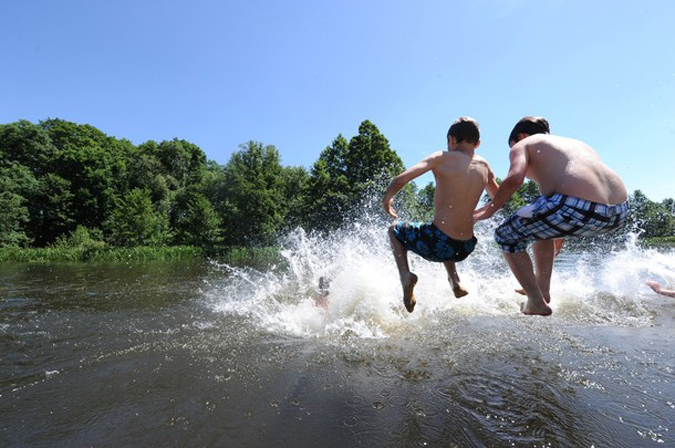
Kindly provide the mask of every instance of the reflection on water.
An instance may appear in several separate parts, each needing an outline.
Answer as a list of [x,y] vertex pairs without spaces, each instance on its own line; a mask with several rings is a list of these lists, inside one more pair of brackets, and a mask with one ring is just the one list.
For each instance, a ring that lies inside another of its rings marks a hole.
[[[671,345],[675,334],[675,301],[654,295],[643,283],[648,277],[671,285],[675,279],[675,253],[638,249],[632,243],[613,251],[566,252],[557,260],[552,289],[554,316],[546,318],[520,316],[514,282],[485,229],[477,252],[458,268],[470,296],[454,300],[442,267],[410,257],[418,277],[418,305],[412,315],[404,311],[396,270],[381,227],[362,225],[356,234],[335,234],[328,238],[312,238],[299,231],[285,239],[284,264],[263,269],[212,264],[186,266],[175,264],[111,265],[0,265],[0,446],[543,446],[675,446],[675,355]],[[327,307],[316,306],[318,282],[321,276],[331,278]]]

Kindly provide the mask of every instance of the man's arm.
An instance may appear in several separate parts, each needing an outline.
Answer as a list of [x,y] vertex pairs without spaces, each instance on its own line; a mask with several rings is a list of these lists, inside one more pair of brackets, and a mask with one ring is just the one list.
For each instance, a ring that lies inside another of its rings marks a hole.
[[510,166],[508,174],[499,187],[490,203],[474,212],[474,219],[477,221],[489,218],[504,205],[524,182],[528,164],[527,149],[525,142],[520,142],[513,146],[510,153]]
[[393,197],[409,182],[430,170],[437,164],[443,152],[438,152],[429,156],[392,179],[392,180],[385,193],[382,201],[384,209],[389,215],[395,218],[398,218],[396,211],[392,208]]

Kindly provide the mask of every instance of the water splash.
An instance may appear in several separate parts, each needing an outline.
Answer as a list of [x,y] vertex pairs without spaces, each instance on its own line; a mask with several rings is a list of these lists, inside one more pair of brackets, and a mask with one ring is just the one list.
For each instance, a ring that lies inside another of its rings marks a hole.
[[[348,230],[344,229],[322,237],[297,229],[285,236],[281,243],[285,267],[275,267],[265,271],[221,265],[215,266],[227,278],[210,286],[205,293],[217,312],[244,317],[265,331],[301,337],[344,338],[383,338],[403,333],[413,325],[435,324],[440,320],[496,316],[521,320],[518,305],[524,298],[514,292],[517,285],[492,238],[495,223],[480,223],[475,230],[479,243],[475,252],[458,266],[459,275],[470,294],[460,299],[454,299],[442,264],[428,262],[413,254],[409,256],[411,268],[420,278],[415,292],[419,302],[413,314],[407,313],[403,307],[400,283],[384,225],[363,219]],[[617,249],[593,247],[580,251],[566,248],[556,262],[551,289],[554,318],[568,322],[642,327],[650,325],[654,318],[653,303],[661,301],[644,283],[648,278],[671,286],[675,278],[675,253],[639,248],[635,235],[628,235],[624,246]],[[322,278],[329,279],[330,286],[325,307],[319,284]]]

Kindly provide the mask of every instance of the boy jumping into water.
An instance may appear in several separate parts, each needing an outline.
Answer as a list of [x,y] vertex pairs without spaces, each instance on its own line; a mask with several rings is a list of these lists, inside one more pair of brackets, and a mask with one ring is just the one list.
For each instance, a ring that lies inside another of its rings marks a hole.
[[[550,283],[553,264],[555,239],[579,236],[597,235],[625,226],[628,210],[627,194],[624,184],[617,174],[607,166],[590,146],[578,140],[551,135],[547,120],[540,117],[524,117],[515,125],[508,139],[510,149],[510,168],[507,176],[501,184],[493,200],[474,214],[476,220],[488,219],[503,206],[527,177],[538,183],[541,194],[533,203],[522,208],[503,222],[495,231],[495,239],[501,247],[508,264],[527,296],[527,302],[520,307],[523,314],[550,315]],[[529,241],[533,241],[534,267],[526,249]]]
[[397,176],[392,180],[383,198],[383,205],[386,212],[394,218],[399,218],[392,207],[393,197],[410,181],[431,170],[434,175],[436,183],[435,196],[435,212],[433,222],[429,224],[396,221],[389,229],[390,240],[403,288],[404,304],[408,312],[413,312],[416,302],[413,291],[419,278],[409,270],[407,252],[412,251],[430,261],[443,263],[448,273],[448,278],[456,298],[464,296],[468,292],[461,286],[454,262],[462,261],[473,251],[477,241],[473,233],[473,212],[485,188],[492,197],[498,188],[497,184],[486,160],[473,153],[480,144],[480,133],[478,124],[473,118],[461,117],[452,124],[447,135],[447,151],[439,151],[429,156]]

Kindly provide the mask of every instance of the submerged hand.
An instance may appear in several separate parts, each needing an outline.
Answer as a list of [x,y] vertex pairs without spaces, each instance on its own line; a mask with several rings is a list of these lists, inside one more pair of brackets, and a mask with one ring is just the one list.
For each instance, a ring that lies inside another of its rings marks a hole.
[[661,293],[662,288],[660,284],[656,282],[652,281],[646,281],[646,283],[653,291],[657,293]]

